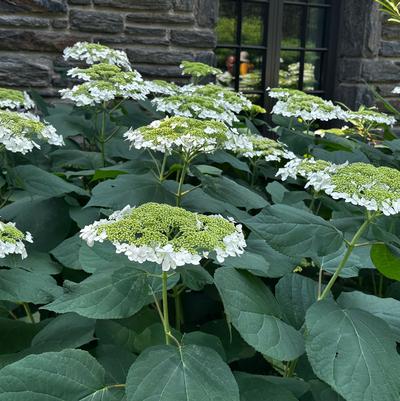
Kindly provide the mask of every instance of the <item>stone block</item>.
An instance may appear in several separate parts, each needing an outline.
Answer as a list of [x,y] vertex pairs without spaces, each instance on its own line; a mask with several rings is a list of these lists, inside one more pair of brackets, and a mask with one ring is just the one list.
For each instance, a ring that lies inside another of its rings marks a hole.
[[120,14],[116,13],[108,12],[86,11],[80,10],[71,10],[70,15],[70,25],[71,29],[86,32],[118,33],[123,31],[123,18]]
[[169,39],[166,37],[161,38],[159,37],[145,37],[131,36],[125,35],[123,36],[118,35],[114,36],[97,36],[93,37],[93,42],[100,43],[111,46],[116,46],[121,47],[137,45],[150,45],[160,47],[164,47],[169,45]]
[[91,5],[92,1],[93,0],[68,0],[68,4],[75,5]]
[[173,0],[173,6],[174,10],[179,11],[192,11],[194,7],[194,0]]
[[68,20],[54,19],[53,19],[51,24],[54,29],[61,29],[59,30],[66,29],[68,26]]
[[385,40],[400,40],[400,26],[399,24],[387,23],[389,24],[384,24],[382,30],[382,38]]
[[169,10],[172,5],[171,0],[93,0],[94,5],[116,8],[130,9],[137,10]]
[[126,21],[129,23],[135,23],[158,24],[174,24],[178,25],[187,24],[194,24],[194,14],[167,13],[145,12],[138,12],[138,13],[127,14]]
[[340,101],[344,103],[349,107],[353,109],[358,109],[359,105],[373,106],[375,103],[375,99],[374,95],[370,90],[367,85],[363,84],[340,84],[335,91],[335,100]]
[[38,87],[46,87],[50,84],[52,69],[52,59],[41,56],[11,55],[6,55],[1,57],[0,58],[0,81],[2,85],[13,86]]
[[166,66],[154,65],[135,65],[135,67],[144,77],[153,78],[174,79],[178,79],[182,77],[180,68],[177,66],[170,66],[164,65]]
[[191,30],[187,29],[183,30],[177,29],[172,29],[171,32],[171,43],[177,45],[186,47],[203,48],[214,48],[216,44],[216,39],[215,34],[211,31],[207,30],[203,31],[197,30]]
[[348,58],[343,58],[338,61],[337,74],[337,79],[340,81],[347,81],[345,82],[353,81],[358,82],[361,80],[362,70],[362,59],[352,58],[346,59]]
[[130,35],[139,36],[148,36],[165,37],[167,33],[166,29],[159,28],[145,27],[147,28],[141,27],[126,26],[125,29],[125,33]]
[[38,13],[67,13],[67,7],[66,0],[0,0],[0,13],[17,13],[21,12]]
[[214,28],[218,17],[218,2],[214,0],[197,0],[194,8],[195,12],[195,15],[197,23],[200,27]]
[[148,49],[138,48],[136,49],[127,49],[127,53],[130,59],[134,61],[134,63],[146,64],[165,65],[174,65],[178,66],[182,60],[194,60],[194,56],[193,52],[189,51],[174,51],[172,50],[168,51]]
[[365,81],[370,82],[385,82],[389,81],[394,82],[399,82],[400,72],[400,61],[397,62],[392,60],[383,59],[377,60],[364,60],[362,70],[362,77]]
[[400,57],[400,42],[398,41],[389,41],[383,40],[385,41],[381,41],[381,44],[380,55],[384,57]]
[[0,50],[22,50],[44,52],[61,52],[65,47],[70,46],[81,39],[81,36],[72,35],[68,35],[61,33],[37,31],[11,30],[0,30]]
[[45,18],[40,18],[28,16],[0,16],[0,27],[12,27],[19,28],[23,27],[38,28],[45,28],[50,26],[49,20]]

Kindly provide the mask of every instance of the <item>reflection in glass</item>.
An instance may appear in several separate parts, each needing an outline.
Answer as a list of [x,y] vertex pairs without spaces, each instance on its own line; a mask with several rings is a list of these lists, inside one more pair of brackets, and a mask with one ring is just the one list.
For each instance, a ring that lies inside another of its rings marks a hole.
[[306,48],[316,48],[324,46],[324,29],[326,17],[326,9],[322,8],[310,7],[308,17],[306,39]]
[[304,90],[316,90],[320,89],[321,85],[321,58],[323,57],[323,53],[311,52],[306,52],[305,55],[304,81]]
[[257,50],[249,49],[243,49],[240,54],[240,76],[239,87],[240,91],[247,91],[262,90],[262,79],[264,63],[265,52]]
[[294,89],[298,89],[299,85],[300,58],[300,51],[287,51],[281,51],[281,59],[279,75],[279,86]]
[[235,44],[237,36],[237,2],[234,0],[220,0],[219,12],[219,16],[216,28],[217,39],[219,44]]
[[266,39],[264,34],[265,30],[265,25],[264,23],[267,19],[267,4],[259,3],[245,2],[243,5],[242,38],[242,44],[247,45],[266,45]]
[[301,47],[301,27],[302,17],[304,6],[297,6],[286,4],[288,5],[284,5],[283,21],[282,32],[282,47],[286,48]]
[[218,83],[224,86],[235,88],[234,84],[236,69],[237,68],[235,62],[236,62],[235,49],[217,48],[215,51],[217,62],[217,67],[223,71],[223,74],[217,77]]

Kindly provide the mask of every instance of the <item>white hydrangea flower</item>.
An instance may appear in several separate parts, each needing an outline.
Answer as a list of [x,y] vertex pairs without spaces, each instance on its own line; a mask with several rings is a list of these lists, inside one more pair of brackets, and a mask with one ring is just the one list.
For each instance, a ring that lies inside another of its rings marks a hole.
[[157,95],[163,95],[172,96],[177,94],[180,92],[180,88],[175,84],[174,83],[161,80],[155,80],[151,81],[145,81],[148,86],[150,92]]
[[4,88],[0,88],[0,109],[20,110],[21,109],[29,110],[35,107],[35,105],[33,101],[27,93],[28,92],[11,89]]
[[228,140],[229,130],[225,124],[217,121],[205,121],[184,117],[175,116],[161,120],[157,120],[146,126],[134,130],[130,129],[124,135],[125,139],[131,142],[131,146],[137,149],[149,149],[165,153],[170,153],[174,151],[194,154],[200,152],[208,153],[214,151],[218,148],[222,148],[224,143]]
[[0,143],[8,150],[12,152],[25,154],[31,151],[35,148],[41,148],[37,141],[43,141],[52,145],[61,146],[65,144],[62,136],[57,134],[55,128],[49,124],[40,121],[39,117],[30,113],[20,113],[9,111],[0,111]]
[[285,167],[279,170],[277,174],[283,181],[290,177],[294,178],[300,176],[306,179],[305,188],[311,187],[316,191],[322,191],[333,198],[337,200],[341,199],[356,206],[361,206],[371,211],[378,211],[386,215],[392,215],[400,213],[400,171],[387,167],[376,167],[370,164],[362,163],[354,163],[350,164],[346,163],[338,165],[323,160],[307,159],[295,159],[288,162]]
[[211,254],[215,254],[217,259],[221,263],[228,257],[240,256],[244,251],[246,244],[241,225],[235,225],[234,220],[228,220],[220,216],[207,216],[190,212],[180,208],[162,204],[148,203],[135,208],[127,207],[106,219],[98,221],[84,228],[81,232],[81,238],[91,246],[96,242],[110,241],[115,247],[117,253],[124,254],[130,260],[138,263],[151,262],[159,264],[164,272],[185,265],[199,265],[202,259],[209,258]]
[[358,111],[347,111],[345,120],[357,124],[357,122],[366,122],[386,125],[388,126],[392,126],[396,123],[396,119],[392,116],[380,112],[373,108],[370,109],[366,108],[362,108]]
[[67,60],[69,59],[85,61],[87,64],[92,65],[96,63],[107,63],[121,67],[130,72],[132,68],[126,53],[124,51],[112,49],[106,46],[98,44],[86,42],[77,42],[71,47],[64,48],[64,59]]
[[394,94],[400,94],[400,86],[398,86],[396,87],[392,90],[393,95]]
[[20,255],[22,259],[26,259],[27,254],[24,242],[32,243],[33,241],[32,235],[28,232],[24,233],[17,229],[15,223],[10,222],[8,223],[0,222],[0,258],[4,258],[11,254],[15,254]]
[[269,96],[278,99],[272,110],[272,114],[281,115],[287,117],[293,117],[302,119],[303,121],[312,122],[317,120],[322,121],[326,121],[338,119],[346,120],[347,113],[340,107],[335,105],[330,101],[325,100],[319,97],[307,94],[298,90],[277,88],[277,89],[269,89]]
[[75,85],[73,88],[60,90],[62,99],[68,99],[74,101],[78,107],[83,106],[93,106],[104,102],[108,102],[117,98],[140,100],[144,100],[150,92],[149,86],[142,78],[139,72],[135,71],[122,71],[118,66],[101,63],[102,64],[96,64],[86,69],[74,68],[67,73],[71,76],[84,80],[84,84]]

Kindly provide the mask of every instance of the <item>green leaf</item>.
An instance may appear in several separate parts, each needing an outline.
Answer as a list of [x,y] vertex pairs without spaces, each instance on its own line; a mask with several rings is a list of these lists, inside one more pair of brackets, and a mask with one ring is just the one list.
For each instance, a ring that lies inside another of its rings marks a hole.
[[87,319],[75,314],[67,314],[56,317],[49,322],[45,321],[46,325],[42,330],[38,332],[32,340],[31,345],[17,353],[0,356],[0,365],[1,367],[21,359],[31,354],[39,354],[45,352],[56,351],[60,351],[64,349],[70,349],[79,347],[90,342],[94,339],[93,335],[94,331],[95,321]]
[[199,266],[188,265],[181,268],[177,268],[177,272],[179,272],[181,276],[183,284],[187,287],[195,291],[200,291],[207,285],[213,284],[213,277],[208,273],[206,269],[199,265]]
[[228,322],[225,320],[214,320],[208,322],[201,327],[202,331],[213,335],[219,338],[223,345],[228,363],[232,363],[241,359],[247,359],[253,357],[255,353],[254,349],[251,347],[244,341],[235,328],[229,326]]
[[28,250],[28,257],[24,259],[21,258],[20,255],[13,254],[6,257],[2,259],[1,264],[4,266],[12,268],[21,268],[32,272],[48,274],[57,274],[61,272],[62,266],[56,262],[52,260],[49,254],[41,252],[38,252],[32,249]]
[[309,307],[316,302],[318,295],[318,283],[311,279],[297,274],[289,274],[280,279],[275,289],[275,295],[279,304],[288,320],[296,329],[300,329],[304,323],[306,313]]
[[343,236],[334,226],[320,217],[303,210],[282,204],[277,204],[263,209],[259,214],[244,222],[247,226],[262,238],[274,249],[286,255],[293,257],[314,257],[327,255],[334,252],[339,249],[343,242]]
[[79,257],[79,251],[82,245],[83,241],[79,238],[79,234],[74,236],[66,239],[50,252],[61,264],[68,268],[76,270],[81,270],[82,266]]
[[101,153],[95,152],[88,152],[76,149],[59,149],[51,153],[52,160],[54,169],[59,169],[63,168],[66,169],[71,168],[75,170],[94,170],[103,167],[102,157]]
[[240,184],[226,177],[203,176],[202,179],[203,188],[204,192],[221,201],[229,203],[231,205],[238,207],[243,207],[247,210],[254,209],[259,209],[264,207],[269,204],[266,200],[255,192]]
[[311,306],[306,315],[307,336],[306,341],[306,348],[308,357],[315,374],[322,380],[328,384],[348,401],[393,401],[398,399],[400,388],[400,378],[398,374],[400,367],[400,358],[396,349],[396,337],[384,321],[366,312],[356,309],[342,309],[337,305],[328,301],[320,301]]
[[4,300],[12,302],[29,302],[37,304],[45,304],[52,301],[63,294],[61,287],[58,287],[56,281],[49,275],[41,273],[35,273],[18,269],[13,269],[11,270],[0,270],[0,300]]
[[52,352],[29,356],[19,361],[9,365],[0,370],[0,401],[27,401],[27,397],[31,401],[113,401],[122,400],[124,393],[122,388],[108,386],[105,380],[105,370],[89,353],[79,350],[65,350],[60,352]]
[[49,199],[37,198],[31,200],[30,198],[25,198],[8,205],[1,209],[0,213],[3,219],[9,220],[15,222],[18,228],[23,231],[28,231],[32,233],[34,240],[35,249],[46,252],[52,249],[65,239],[69,232],[71,227],[71,220],[69,216],[69,207],[63,199],[59,198],[53,198]]
[[134,268],[134,266],[129,266],[111,272],[107,270],[94,274],[78,284],[70,282],[64,282],[65,293],[53,302],[43,308],[58,313],[74,312],[86,317],[100,319],[108,319],[129,317],[139,311],[147,302],[147,298],[149,290],[149,285],[146,272]]
[[130,367],[136,359],[136,356],[132,353],[128,352],[124,348],[113,345],[101,345],[95,348],[95,356],[98,362],[103,366],[106,371],[106,378],[109,382],[114,383],[126,383],[126,377]]
[[225,362],[227,358],[225,351],[221,341],[218,337],[210,334],[199,331],[196,331],[185,334],[182,338],[182,344],[187,345],[191,344],[210,348],[216,351]]
[[20,351],[30,346],[31,342],[33,338],[40,330],[43,326],[43,324],[36,324],[26,323],[22,321],[4,318],[0,318],[0,354],[11,353],[15,353]]
[[309,383],[311,388],[312,396],[313,394],[314,401],[344,401],[344,400],[340,395],[335,392],[326,384],[318,380],[311,380]]
[[299,400],[288,390],[283,387],[268,381],[262,376],[252,375],[244,373],[237,373],[234,375],[239,386],[240,394],[240,401],[297,401]]
[[216,271],[214,280],[223,302],[227,316],[246,342],[252,346],[258,351],[272,358],[282,361],[291,361],[303,354],[304,350],[303,338],[299,332],[281,320],[282,313],[276,300],[270,291],[261,280],[247,273],[240,272],[230,268],[221,268]]
[[152,173],[147,174],[139,175],[128,174],[119,176],[115,179],[102,182],[93,188],[92,197],[86,206],[96,206],[109,207],[115,210],[124,208],[127,204],[134,205],[138,205],[150,201],[162,203],[174,203],[174,196],[162,186]]
[[397,341],[400,341],[400,301],[392,298],[382,298],[356,291],[352,292],[343,292],[339,297],[337,301],[340,306],[344,308],[360,309],[370,313],[375,316],[385,321],[391,328],[397,337]]
[[158,346],[150,348],[143,352],[133,364],[128,374],[126,392],[128,401],[142,401],[146,399],[169,401],[187,401],[196,400],[219,401],[225,400],[234,401],[239,401],[239,393],[237,385],[228,365],[226,365],[215,351],[209,348],[193,345],[188,345],[177,348],[170,346]]
[[74,192],[80,195],[89,195],[81,188],[67,182],[53,174],[47,172],[33,165],[23,165],[13,168],[17,177],[17,184],[31,194],[47,198],[57,197],[69,193]]
[[238,170],[243,171],[247,173],[251,173],[251,172],[248,166],[245,162],[239,160],[238,158],[231,154],[227,152],[223,151],[217,151],[207,156],[209,160],[218,164],[228,164],[234,168]]
[[375,266],[379,271],[384,276],[394,280],[400,281],[400,255],[395,254],[391,251],[396,248],[392,248],[384,244],[374,244],[371,249],[371,258]]

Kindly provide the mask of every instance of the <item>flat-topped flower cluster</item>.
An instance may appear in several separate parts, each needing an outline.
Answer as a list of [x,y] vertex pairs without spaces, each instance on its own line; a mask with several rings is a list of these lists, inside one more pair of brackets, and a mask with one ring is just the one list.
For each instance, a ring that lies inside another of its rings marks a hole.
[[346,119],[346,112],[340,107],[335,105],[330,101],[328,101],[316,96],[310,95],[298,90],[277,88],[269,90],[269,96],[278,100],[274,106],[272,112],[274,114],[290,117],[300,118],[304,121],[311,122],[316,120],[325,121],[340,119]]
[[32,235],[28,232],[24,233],[17,229],[15,223],[10,222],[8,223],[0,222],[0,258],[4,258],[8,255],[12,254],[16,254],[21,255],[22,259],[26,258],[27,254],[24,242],[28,242],[32,243],[33,241]]
[[85,69],[77,68],[73,68],[66,73],[72,77],[82,79],[84,83],[76,85],[70,89],[62,89],[60,93],[63,99],[68,99],[74,101],[77,106],[87,106],[110,101],[119,98],[125,99],[144,100],[150,91],[145,82],[137,71],[124,71],[119,67],[115,65],[104,63],[99,63]]
[[395,118],[389,115],[380,112],[375,108],[360,107],[360,109],[356,111],[342,109],[340,106],[316,96],[308,94],[298,90],[282,88],[269,89],[269,96],[278,100],[274,106],[272,112],[274,114],[301,119],[306,122],[337,120],[341,120],[349,122],[356,127],[361,127],[358,131],[364,131],[364,124],[369,129],[377,128],[382,125],[391,126],[396,122]]
[[236,153],[241,156],[253,159],[262,160],[267,162],[272,161],[280,161],[284,159],[288,160],[292,159],[296,157],[294,153],[289,150],[286,145],[278,141],[258,135],[247,135],[246,138],[248,142],[247,146],[238,147],[236,150]]
[[173,117],[154,121],[147,126],[141,127],[135,130],[131,129],[124,134],[124,137],[131,142],[131,146],[137,149],[149,149],[165,153],[177,152],[196,153],[200,152],[209,153],[219,148],[223,148],[225,143],[230,139],[229,130],[226,125],[218,121],[209,120],[205,121],[184,117],[175,116]]
[[312,187],[316,191],[323,191],[334,199],[342,199],[354,205],[362,206],[371,211],[378,211],[386,215],[393,215],[400,212],[400,171],[387,167],[376,167],[371,164],[363,163],[346,163],[338,165],[323,160],[307,159],[299,159],[297,158],[290,161],[276,173],[285,181],[288,177],[296,178],[298,175],[306,179],[305,187]]
[[242,231],[241,225],[235,225],[234,221],[226,219],[220,216],[210,216],[189,212],[184,209],[163,204],[148,203],[135,208],[127,206],[122,210],[114,213],[107,219],[99,220],[83,229],[80,236],[90,247],[96,242],[110,241],[115,247],[116,252],[125,254],[129,260],[141,263],[148,261],[160,264],[164,272],[188,264],[198,265],[203,258],[208,258],[214,255],[221,264],[229,256],[237,256],[243,253],[246,245]]
[[180,65],[180,67],[182,70],[182,75],[190,75],[196,77],[206,77],[212,75],[217,75],[222,74],[222,71],[219,69],[206,64],[200,62],[190,61],[182,61]]
[[132,68],[126,53],[124,51],[116,50],[100,44],[85,42],[77,42],[71,47],[65,48],[63,54],[65,61],[70,59],[78,61],[83,61],[90,65],[97,63],[105,63],[118,66],[130,72]]
[[152,101],[158,111],[166,112],[171,115],[176,115],[201,119],[212,119],[224,122],[230,126],[239,119],[235,116],[243,110],[251,108],[251,102],[243,95],[220,86],[212,84],[206,85],[187,85],[180,88],[178,93],[167,96],[155,98]]
[[21,91],[13,89],[5,88],[0,88],[0,109],[19,110],[23,109],[27,110],[31,109],[35,107],[34,103],[30,97],[25,91]]

